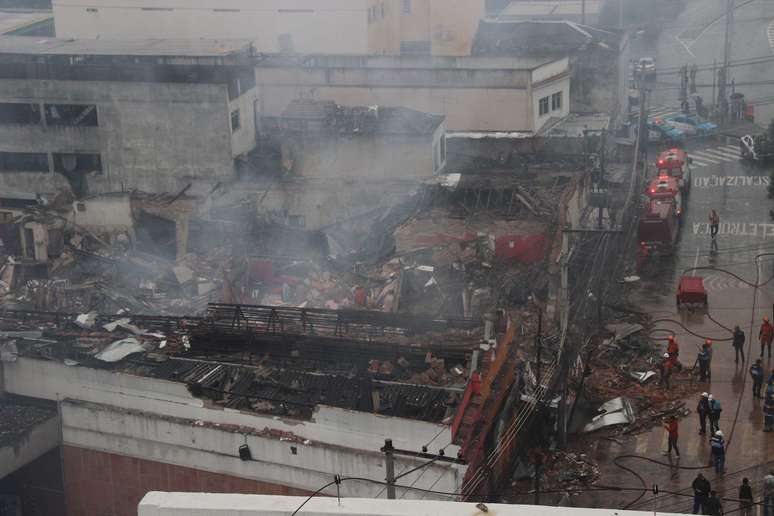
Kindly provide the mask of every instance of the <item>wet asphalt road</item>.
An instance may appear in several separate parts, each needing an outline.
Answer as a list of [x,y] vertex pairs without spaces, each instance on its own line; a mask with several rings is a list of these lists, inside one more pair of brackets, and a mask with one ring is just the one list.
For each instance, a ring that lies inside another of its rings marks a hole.
[[[748,370],[752,360],[759,356],[758,329],[763,314],[771,317],[774,300],[774,279],[756,290],[733,276],[719,272],[701,271],[709,296],[708,314],[729,329],[738,323],[747,335],[747,363],[735,364],[733,349],[729,341],[718,341],[730,337],[730,333],[714,322],[701,310],[676,309],[675,294],[678,279],[688,268],[710,266],[726,269],[750,283],[767,282],[774,274],[774,256],[763,257],[756,266],[755,255],[774,252],[774,223],[768,211],[774,209],[774,201],[767,197],[768,169],[740,161],[731,142],[708,140],[691,142],[686,148],[694,160],[692,185],[676,254],[650,263],[642,273],[642,280],[632,295],[632,302],[656,318],[669,318],[682,322],[690,331],[715,340],[711,382],[700,384],[698,390],[710,392],[723,403],[723,411],[720,426],[730,440],[725,479],[718,479],[710,467],[702,471],[716,489],[734,498],[742,477],[748,475],[758,495],[764,468],[754,466],[774,460],[774,433],[762,433],[762,402],[752,398]],[[601,464],[600,484],[636,487],[641,485],[639,480],[612,464],[612,458],[624,454],[635,454],[663,461],[668,459],[661,454],[663,429],[656,428],[649,432],[626,438],[622,445],[606,440],[597,441],[591,457]],[[626,459],[625,465],[637,470],[649,485],[658,484],[662,490],[686,492],[698,471],[666,467],[635,459]],[[694,413],[681,420],[679,444],[683,457],[674,466],[707,466],[710,451],[707,438],[698,435],[698,420]],[[660,323],[658,327],[673,331],[681,345],[680,362],[691,367],[703,340],[672,323]],[[660,496],[658,511],[690,512],[690,497]],[[633,499],[636,493],[602,493],[592,501],[594,505],[617,507]],[[717,249],[713,249],[709,235],[708,214],[713,207],[719,213],[721,221]],[[638,507],[644,510],[653,510],[653,498],[649,493]],[[774,360],[764,357],[764,365],[767,372],[774,368]],[[697,399],[685,399],[687,408],[694,410]],[[658,152],[654,149],[649,152],[650,161]],[[586,496],[581,505],[588,505],[590,501]],[[653,337],[666,337],[661,332]]]
[[[703,66],[712,65],[714,60],[722,64],[725,29],[725,13],[726,0],[689,0],[685,9],[672,21],[667,24],[657,39],[652,41],[638,40],[633,41],[633,57],[652,56],[656,58],[658,68],[672,71],[658,76],[652,94],[652,106],[680,106],[678,97],[680,78],[674,70],[685,64]],[[731,62],[774,55],[774,0],[734,0],[739,7],[735,10]],[[761,81],[774,81],[774,62],[770,61],[753,65],[733,67],[730,78],[735,80],[738,85],[736,89],[752,101],[774,97],[774,84],[760,84]],[[712,71],[698,71],[697,77],[698,93],[708,105],[712,98]],[[755,106],[756,121],[765,126],[774,116],[774,102]]]

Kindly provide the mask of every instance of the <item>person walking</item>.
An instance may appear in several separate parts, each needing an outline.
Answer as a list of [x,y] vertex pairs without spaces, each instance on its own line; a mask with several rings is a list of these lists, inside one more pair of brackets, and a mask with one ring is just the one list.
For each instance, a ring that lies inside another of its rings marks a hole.
[[760,359],[756,359],[756,362],[750,368],[749,372],[752,379],[752,389],[754,398],[760,398],[763,381],[764,371]]
[[714,434],[710,441],[712,461],[716,474],[722,475],[725,471],[725,446],[724,435],[722,431],[718,430]]
[[739,492],[738,497],[740,501],[740,514],[743,516],[752,516],[752,512],[754,500],[752,489],[749,483],[749,478],[743,478],[742,483],[739,488]]
[[769,474],[764,477],[763,482],[763,499],[764,497],[763,512],[764,516],[774,516],[774,470],[770,470]]
[[741,354],[742,363],[746,362],[745,361],[744,350],[744,346],[746,338],[745,334],[737,324],[734,329],[732,342],[735,352],[735,363],[739,363],[739,358]]
[[693,492],[694,490],[693,507],[692,514],[706,514],[705,509],[705,505],[711,491],[711,486],[709,481],[704,477],[702,473],[698,473],[692,484]]
[[774,428],[774,397],[770,396],[766,396],[763,409],[764,415],[764,432],[771,432]]
[[698,363],[699,367],[699,381],[707,381],[709,377],[709,370],[710,358],[705,345],[699,352],[697,358]]
[[719,224],[720,220],[719,216],[716,211],[716,210],[712,209],[709,215],[710,233],[712,240],[715,240],[717,235],[719,231]]
[[696,411],[699,417],[700,426],[699,435],[706,435],[706,428],[707,418],[709,417],[710,409],[708,397],[709,396],[707,392],[703,392],[698,402]]
[[771,344],[774,337],[774,328],[769,321],[769,317],[764,315],[763,321],[760,327],[759,336],[759,340],[761,348],[761,352],[760,356],[763,357],[764,355],[764,350],[768,349],[767,350],[769,359],[771,356]]
[[711,393],[708,397],[709,405],[710,409],[709,416],[711,432],[714,436],[719,430],[719,421],[722,410],[722,407],[720,401],[714,398]]
[[664,353],[661,360],[659,364],[660,374],[660,380],[659,385],[664,386],[668,391],[670,388],[670,379],[672,371],[673,365],[672,359],[668,353]]
[[668,434],[668,443],[667,454],[671,455],[672,449],[674,449],[676,456],[676,458],[680,459],[680,453],[677,445],[678,435],[678,422],[676,416],[671,416],[668,420],[664,426]]
[[673,335],[669,335],[667,339],[668,340],[667,345],[667,352],[670,357],[674,357],[676,361],[679,356],[679,345]]

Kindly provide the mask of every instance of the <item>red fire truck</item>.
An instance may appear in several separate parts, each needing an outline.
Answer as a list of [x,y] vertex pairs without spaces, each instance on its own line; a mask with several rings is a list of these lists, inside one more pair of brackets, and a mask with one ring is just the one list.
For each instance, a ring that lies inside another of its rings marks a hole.
[[655,163],[659,176],[666,175],[677,179],[682,193],[687,196],[689,193],[691,185],[691,166],[692,160],[683,149],[673,148],[660,153]]
[[641,259],[651,256],[667,256],[673,254],[678,235],[680,226],[675,203],[651,198],[646,204],[640,217],[638,229],[638,237],[640,244],[640,251]]
[[678,178],[662,175],[651,181],[647,188],[646,195],[652,200],[674,204],[677,217],[682,214],[682,195],[680,189]]

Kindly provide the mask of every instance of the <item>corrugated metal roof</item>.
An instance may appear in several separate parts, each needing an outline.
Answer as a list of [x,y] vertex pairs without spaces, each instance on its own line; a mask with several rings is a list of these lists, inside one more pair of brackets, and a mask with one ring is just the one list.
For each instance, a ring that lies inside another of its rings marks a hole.
[[117,56],[169,56],[214,57],[250,52],[252,41],[245,39],[144,39],[140,40],[70,39],[46,38],[30,36],[0,36],[0,54],[59,55],[94,55]]

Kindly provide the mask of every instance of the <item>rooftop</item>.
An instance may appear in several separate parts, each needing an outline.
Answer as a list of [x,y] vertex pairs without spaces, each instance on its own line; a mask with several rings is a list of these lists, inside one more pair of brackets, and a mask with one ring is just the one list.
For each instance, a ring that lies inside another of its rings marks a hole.
[[292,131],[319,132],[334,132],[338,134],[395,134],[432,135],[444,121],[444,116],[429,114],[403,107],[386,107],[382,106],[354,107],[338,105],[332,101],[302,99],[291,102],[280,117],[282,129]]
[[238,54],[252,54],[251,41],[246,39],[149,39],[127,40],[83,39],[63,39],[28,36],[0,36],[0,54],[79,56],[91,55],[96,56],[196,57],[223,57]]
[[0,34],[4,35],[21,34],[27,31],[32,30],[42,24],[53,23],[53,12],[48,10],[28,9],[0,9]]
[[540,132],[541,135],[549,137],[583,137],[586,130],[597,132],[609,129],[610,121],[610,116],[603,114],[593,114],[587,115],[575,114],[571,114],[552,125],[547,124]]
[[5,394],[0,397],[0,448],[15,444],[24,439],[31,430],[42,423],[57,416],[56,404],[43,400],[31,399]]
[[612,31],[607,31],[568,21],[524,20],[481,20],[473,44],[472,53],[477,56],[514,56],[529,55],[552,56],[566,55],[582,49],[591,44],[596,44],[603,48],[616,48],[621,35]]
[[[346,515],[361,516],[395,516],[409,514],[432,516],[467,516],[488,513],[504,516],[528,515],[535,516],[646,516],[654,512],[623,510],[520,505],[487,503],[485,512],[480,506],[484,504],[419,500],[394,500],[355,498],[336,499],[335,485],[321,495],[308,500],[304,505],[302,514],[306,516]],[[246,516],[270,515],[275,516],[295,514],[305,501],[305,497],[295,497],[260,495],[148,492],[139,504],[138,516],[159,516],[185,514],[192,516],[210,516],[239,514]],[[669,513],[659,513],[665,516]]]
[[581,16],[585,8],[585,14],[588,16],[597,15],[601,8],[602,0],[512,0],[510,4],[502,10],[499,16],[500,19],[526,18],[547,17],[556,18]]
[[481,338],[471,320],[442,320],[363,311],[340,311],[214,304],[205,318],[148,316],[119,317],[108,315],[0,311],[0,336],[15,340],[19,355],[56,360],[83,367],[102,369],[187,384],[191,394],[227,408],[308,420],[319,405],[440,423],[452,414],[467,380],[470,354]]

